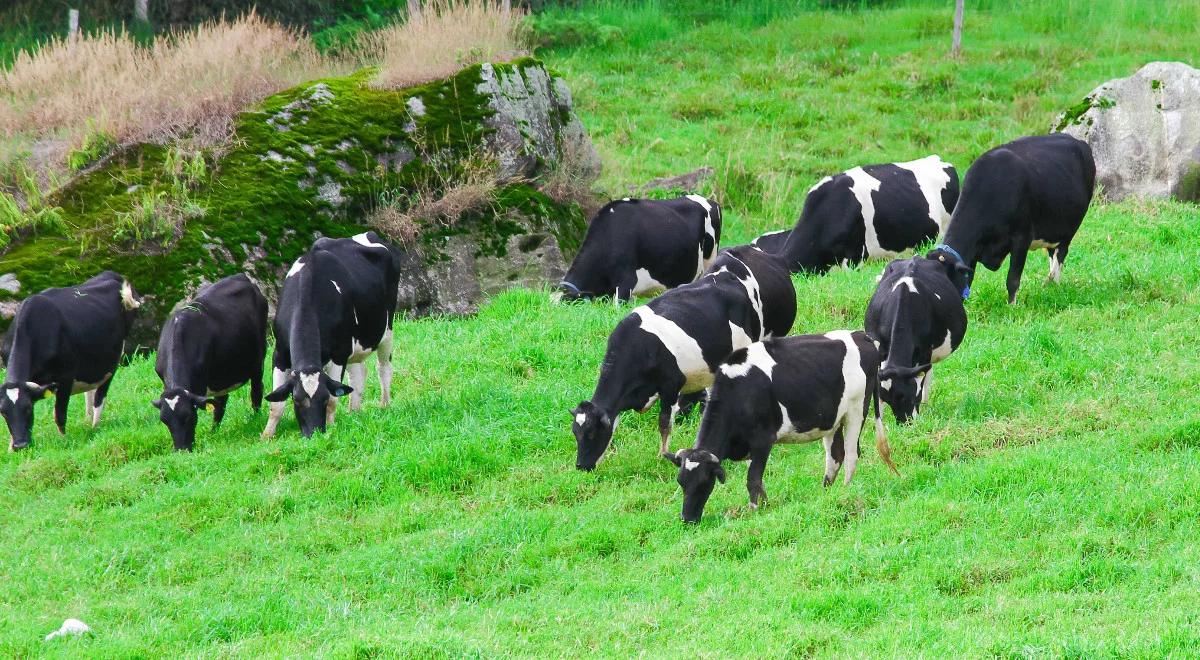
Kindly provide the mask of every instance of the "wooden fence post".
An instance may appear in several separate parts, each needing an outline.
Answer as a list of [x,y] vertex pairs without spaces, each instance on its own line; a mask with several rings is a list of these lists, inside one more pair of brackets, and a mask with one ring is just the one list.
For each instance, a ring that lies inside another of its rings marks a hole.
[[68,16],[68,38],[71,42],[77,39],[79,30],[79,10],[75,9],[69,9]]

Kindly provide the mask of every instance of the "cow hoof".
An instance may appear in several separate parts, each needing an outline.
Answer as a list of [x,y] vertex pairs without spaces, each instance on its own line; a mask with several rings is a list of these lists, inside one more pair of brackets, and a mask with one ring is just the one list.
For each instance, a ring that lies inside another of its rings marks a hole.
[[829,487],[833,482],[835,477],[829,476],[825,476],[823,480],[823,484],[821,484],[825,487]]

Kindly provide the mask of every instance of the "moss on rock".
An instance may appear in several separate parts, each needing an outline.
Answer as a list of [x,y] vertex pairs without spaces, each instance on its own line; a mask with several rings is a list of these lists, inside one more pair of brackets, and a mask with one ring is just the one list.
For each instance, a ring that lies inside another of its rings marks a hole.
[[62,209],[67,231],[19,240],[0,256],[0,274],[13,273],[22,287],[15,293],[0,289],[0,302],[19,299],[43,288],[71,284],[108,268],[125,274],[148,299],[147,307],[156,322],[200,283],[245,270],[265,285],[277,281],[280,270],[308,248],[316,235],[344,236],[363,231],[365,214],[376,205],[383,190],[403,190],[434,179],[485,150],[500,150],[500,159],[522,161],[517,182],[497,188],[488,209],[457,220],[452,227],[424,227],[419,244],[426,261],[439,260],[438,241],[448,234],[474,234],[480,255],[500,255],[512,235],[534,231],[550,232],[565,250],[577,249],[586,225],[580,208],[559,205],[536,189],[536,179],[566,135],[583,132],[566,99],[551,99],[538,121],[545,124],[539,134],[522,133],[518,144],[497,139],[513,118],[497,116],[508,105],[528,103],[528,98],[497,98],[515,88],[529,91],[529,81],[540,80],[553,96],[566,88],[536,60],[525,58],[507,63],[470,66],[449,78],[402,90],[380,90],[368,85],[375,72],[367,69],[348,76],[313,81],[271,96],[236,120],[234,139],[221,154],[206,154],[207,173],[190,194],[205,215],[187,222],[167,245],[131,245],[115,238],[118,215],[129,212],[143,195],[169,189],[172,180],[163,167],[170,147],[146,144],[129,147],[60,189],[48,201]]

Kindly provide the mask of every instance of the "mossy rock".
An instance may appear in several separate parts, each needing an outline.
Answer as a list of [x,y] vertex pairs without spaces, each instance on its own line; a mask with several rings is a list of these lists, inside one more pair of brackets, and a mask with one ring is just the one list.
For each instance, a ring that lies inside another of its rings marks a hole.
[[[346,77],[316,80],[271,96],[236,120],[234,140],[221,152],[204,154],[208,170],[187,195],[203,211],[165,241],[134,245],[116,238],[119,216],[132,210],[144,196],[172,190],[172,179],[163,167],[172,145],[141,144],[125,148],[55,192],[48,202],[61,208],[68,230],[58,235],[45,233],[16,240],[0,257],[0,276],[19,281],[19,289],[0,288],[0,328],[6,327],[18,301],[31,292],[77,282],[107,268],[125,274],[147,299],[143,323],[133,340],[151,346],[158,326],[172,307],[201,284],[243,270],[252,276],[271,298],[282,271],[319,236],[348,236],[365,230],[366,217],[385,191],[402,191],[443,178],[458,164],[486,152],[499,161],[501,180],[486,211],[471,213],[448,226],[421,227],[409,260],[435,287],[439,278],[431,276],[453,257],[444,250],[450,239],[469,246],[473,259],[501,259],[526,236],[545,236],[559,253],[576,249],[587,226],[581,208],[558,204],[537,189],[538,178],[568,151],[591,159],[589,166],[598,171],[595,152],[572,108],[565,83],[536,60],[525,58],[506,63],[473,65],[446,79],[400,90],[379,90],[368,86],[375,71],[364,70]],[[413,314],[470,310],[478,300],[448,302],[434,294],[405,308]],[[562,263],[547,265],[546,278],[555,277]],[[477,273],[458,273],[459,277],[479,278]],[[494,287],[476,286],[481,293]]]

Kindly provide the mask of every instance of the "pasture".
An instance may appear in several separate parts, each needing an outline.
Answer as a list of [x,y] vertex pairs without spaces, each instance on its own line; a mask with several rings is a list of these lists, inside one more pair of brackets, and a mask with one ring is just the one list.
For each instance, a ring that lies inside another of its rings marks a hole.
[[[372,366],[363,413],[340,415],[330,433],[301,438],[289,407],[274,441],[258,439],[267,414],[251,415],[244,389],[235,394],[218,434],[202,418],[195,454],[176,454],[150,403],[162,391],[149,356],[118,371],[100,427],[89,432],[77,397],[65,439],[54,432],[49,406],[39,405],[31,450],[0,456],[0,656],[477,656],[927,656],[1077,657],[1193,655],[1200,646],[1200,396],[1197,392],[1200,207],[1183,202],[1093,203],[1057,286],[1045,284],[1045,253],[1031,255],[1018,304],[1006,304],[1002,273],[979,272],[968,307],[970,325],[962,348],[940,365],[933,399],[906,428],[885,417],[901,479],[887,473],[868,439],[852,486],[820,487],[823,454],[819,444],[778,447],[767,466],[768,503],[755,513],[746,509],[745,463],[732,463],[698,527],[681,525],[675,467],[658,457],[655,415],[625,415],[608,456],[592,474],[576,471],[568,410],[591,394],[608,333],[631,306],[551,303],[548,290],[515,290],[498,296],[475,317],[397,322],[392,406],[380,411]],[[565,76],[607,167],[600,183],[615,197],[646,180],[711,164],[717,171],[707,191],[724,201],[726,246],[792,224],[808,187],[822,175],[858,164],[940,154],[961,169],[990,145],[1047,128],[1056,114],[1102,82],[1155,59],[1200,60],[1194,8],[1183,3],[1057,1],[1022,12],[1015,1],[968,14],[963,60],[947,60],[949,10],[927,4],[852,12],[775,10],[766,2],[731,5],[727,16],[671,17],[662,4],[601,4],[588,11],[595,21],[621,30],[616,40],[544,50],[540,55]],[[883,261],[818,277],[795,276],[799,308],[793,334],[858,327]],[[69,616],[86,621],[96,633],[47,645],[41,639]],[[673,449],[692,443],[699,420],[693,415],[676,427]]]

